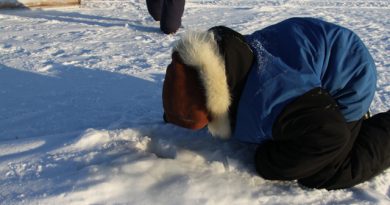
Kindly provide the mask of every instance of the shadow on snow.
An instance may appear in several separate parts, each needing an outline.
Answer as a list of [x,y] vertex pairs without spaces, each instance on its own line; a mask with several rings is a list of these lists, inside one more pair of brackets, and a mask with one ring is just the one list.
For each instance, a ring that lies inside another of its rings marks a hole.
[[[119,18],[107,17],[87,14],[83,14],[78,12],[69,12],[57,10],[53,10],[35,9],[31,10],[25,7],[21,9],[12,9],[0,10],[0,14],[16,16],[26,18],[45,19],[49,21],[56,21],[68,23],[82,24],[87,25],[93,26],[108,27],[126,27],[133,30],[142,32],[155,33],[162,33],[157,25],[145,25],[139,20],[134,20]],[[154,22],[150,17],[149,19],[150,22]]]
[[0,140],[55,134],[83,130],[87,128],[114,128],[139,120],[130,118],[146,116],[148,120],[155,115],[161,115],[161,83],[162,75],[155,75],[155,82],[142,79],[127,75],[98,70],[79,68],[79,67],[57,64],[53,65],[54,75],[44,75],[36,73],[23,71],[5,66],[0,64]]

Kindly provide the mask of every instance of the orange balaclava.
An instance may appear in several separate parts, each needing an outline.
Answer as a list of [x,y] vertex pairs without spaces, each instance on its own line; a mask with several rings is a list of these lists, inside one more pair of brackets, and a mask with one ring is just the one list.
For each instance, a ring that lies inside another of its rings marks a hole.
[[172,63],[168,66],[163,87],[163,99],[164,117],[165,121],[175,124],[179,126],[191,129],[200,129],[204,127],[208,124],[210,116],[206,106],[205,88],[204,88],[198,72],[195,68],[184,64],[178,52],[174,52],[172,55]]

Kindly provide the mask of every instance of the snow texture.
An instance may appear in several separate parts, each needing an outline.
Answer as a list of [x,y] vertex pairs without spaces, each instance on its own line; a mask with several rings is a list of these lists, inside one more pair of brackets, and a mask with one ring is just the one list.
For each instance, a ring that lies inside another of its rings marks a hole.
[[353,188],[333,191],[310,189],[300,186],[295,182],[267,181],[258,176],[254,170],[253,157],[256,148],[252,145],[215,139],[205,130],[193,132],[162,122],[161,91],[166,67],[170,61],[172,44],[182,32],[191,29],[205,29],[217,25],[225,25],[247,34],[292,16],[312,16],[345,26],[355,31],[362,39],[374,57],[378,71],[378,88],[370,110],[375,113],[390,109],[390,23],[390,0],[365,1],[361,0],[266,0],[262,1],[242,0],[187,0],[182,27],[175,35],[164,35],[159,29],[159,23],[152,20],[147,11],[144,0],[84,0],[80,7],[67,7],[25,10],[0,10],[0,204],[164,204],[168,205],[199,204],[223,205],[230,204],[390,204],[390,170]]

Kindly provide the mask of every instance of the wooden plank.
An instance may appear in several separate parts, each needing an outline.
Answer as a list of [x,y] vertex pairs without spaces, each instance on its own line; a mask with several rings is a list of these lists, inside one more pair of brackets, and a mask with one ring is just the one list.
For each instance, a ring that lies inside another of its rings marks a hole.
[[29,8],[36,7],[46,7],[63,6],[76,5],[80,4],[80,0],[0,0],[0,8],[16,8],[25,7]]

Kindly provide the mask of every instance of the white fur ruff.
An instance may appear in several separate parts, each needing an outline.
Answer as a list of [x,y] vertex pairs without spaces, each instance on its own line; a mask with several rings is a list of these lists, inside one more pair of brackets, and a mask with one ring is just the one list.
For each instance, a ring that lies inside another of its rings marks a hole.
[[172,51],[177,51],[185,64],[195,67],[198,70],[206,92],[207,108],[211,114],[212,120],[208,125],[209,130],[212,135],[222,138],[229,138],[231,134],[230,122],[228,113],[231,100],[227,79],[225,72],[225,65],[224,58],[220,55],[216,41],[215,41],[213,33],[207,32],[192,31],[184,34],[176,43]]

